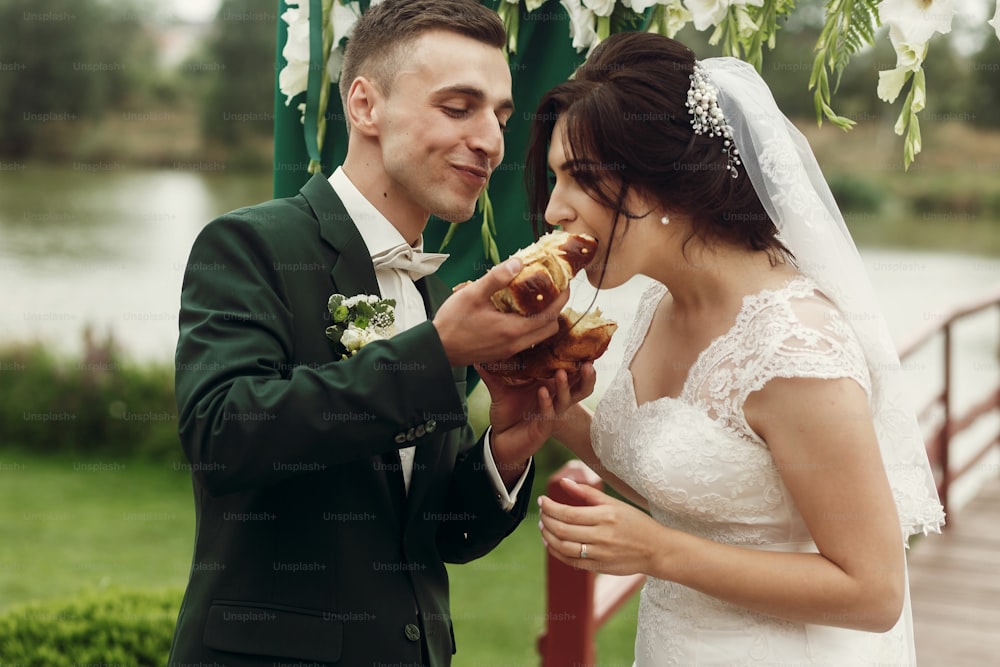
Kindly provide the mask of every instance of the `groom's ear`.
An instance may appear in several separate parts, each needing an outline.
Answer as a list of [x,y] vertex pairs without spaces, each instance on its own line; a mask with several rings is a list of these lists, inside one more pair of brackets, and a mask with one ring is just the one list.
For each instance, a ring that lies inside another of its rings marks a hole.
[[378,124],[383,96],[377,87],[370,80],[360,75],[353,81],[347,96],[347,107],[346,111],[352,129],[357,131],[366,136],[376,136],[378,132]]

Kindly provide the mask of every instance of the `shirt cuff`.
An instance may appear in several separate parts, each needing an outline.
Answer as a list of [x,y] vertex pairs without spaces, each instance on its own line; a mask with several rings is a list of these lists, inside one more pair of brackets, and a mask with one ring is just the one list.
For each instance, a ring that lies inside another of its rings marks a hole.
[[484,437],[484,457],[486,470],[497,491],[497,499],[502,509],[509,512],[517,504],[517,496],[528,474],[532,462],[530,458],[527,466],[512,489],[508,492],[497,468],[492,452],[490,438],[492,427],[489,427]]

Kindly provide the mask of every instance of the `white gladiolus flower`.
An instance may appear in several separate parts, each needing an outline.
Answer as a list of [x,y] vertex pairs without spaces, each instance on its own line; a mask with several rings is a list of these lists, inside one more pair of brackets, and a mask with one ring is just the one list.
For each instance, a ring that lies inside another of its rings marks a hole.
[[763,6],[763,0],[684,0],[684,5],[690,12],[696,29],[701,31],[717,25],[726,17],[730,6]]
[[598,42],[598,37],[595,29],[596,18],[592,10],[583,6],[579,0],[559,0],[566,10],[570,20],[570,35],[572,39],[572,46],[579,52],[590,48]]
[[737,32],[741,38],[746,39],[750,37],[759,30],[759,26],[752,20],[744,5],[737,10]]
[[667,2],[663,2],[660,0],[621,0],[624,6],[630,8],[634,11],[641,14],[654,5],[659,4],[668,4]]
[[894,46],[897,56],[897,67],[910,71],[916,71],[921,68],[925,56],[927,52],[927,44],[922,44],[918,45],[905,42],[894,42]]
[[877,92],[878,97],[882,100],[889,103],[894,102],[900,93],[908,75],[909,70],[905,68],[896,68],[891,70],[880,71]]
[[331,82],[339,82],[342,67],[343,55],[342,40],[349,37],[361,13],[360,4],[356,1],[345,5],[338,0],[333,0],[330,18],[333,34],[332,48],[327,63],[327,69]]
[[361,10],[358,2],[354,1],[347,4],[343,4],[338,0],[333,0],[332,8],[330,14],[331,25],[333,32],[333,44],[334,48],[338,47],[343,39],[349,37],[355,24],[360,16]]
[[[280,16],[288,26],[287,39],[282,51],[283,56],[288,63],[279,73],[278,81],[280,92],[286,96],[286,105],[290,104],[292,98],[306,90],[308,81],[309,59],[309,3],[290,0],[288,9]],[[300,8],[292,6],[301,4]]]
[[666,24],[666,36],[673,38],[683,27],[692,21],[692,15],[688,9],[683,6],[679,0],[675,1],[665,6]]
[[[897,67],[892,70],[879,72],[879,82],[877,92],[880,99],[891,103],[897,98],[905,82],[908,73],[920,71],[927,52],[928,41],[936,33],[946,34],[951,31],[951,24],[956,11],[954,0],[882,0],[879,13],[882,23],[889,26],[889,36],[897,56]],[[925,90],[914,88],[914,96],[911,108],[914,112],[922,111],[925,101]]]
[[925,85],[923,85],[924,78],[918,74],[915,78],[915,82],[913,88],[913,99],[911,105],[911,111],[914,113],[918,113],[924,109],[926,105],[926,92]]
[[879,16],[882,24],[890,26],[890,38],[895,46],[898,42],[917,46],[926,44],[935,33],[948,34],[951,30],[952,20],[956,13],[955,0],[883,0],[879,6]]
[[920,70],[928,48],[926,43],[920,44],[913,44],[898,40],[900,36],[897,32],[894,36],[895,27],[891,27],[890,32],[890,37],[897,55],[897,65],[895,69],[886,71],[880,71],[877,92],[878,97],[882,100],[891,103],[898,97],[906,80],[907,74]]
[[610,16],[614,9],[617,0],[582,0],[584,6],[591,10],[596,16],[605,17]]
[[689,10],[682,5],[682,0],[621,0],[623,5],[638,13],[642,14],[655,5],[659,5],[663,7],[664,22],[656,29],[650,28],[657,32],[662,32],[667,36],[672,38],[686,25],[693,19]]
[[690,12],[696,29],[702,31],[719,24],[726,15],[729,7],[731,3],[730,0],[685,0],[685,5]]
[[[282,52],[287,64],[279,73],[278,82],[280,91],[286,95],[286,105],[290,104],[291,98],[307,90],[310,58],[310,19],[309,2],[305,0],[288,0],[288,9],[280,17],[288,26],[287,39]],[[340,47],[342,40],[349,36],[361,12],[359,3],[355,1],[345,5],[339,0],[332,0],[330,11],[330,22],[333,33],[333,44],[327,62],[327,71],[332,82],[339,81],[344,51]]]

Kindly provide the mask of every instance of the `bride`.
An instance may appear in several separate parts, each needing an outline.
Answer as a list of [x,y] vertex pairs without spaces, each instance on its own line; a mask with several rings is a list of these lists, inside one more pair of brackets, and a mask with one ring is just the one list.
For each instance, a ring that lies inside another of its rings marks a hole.
[[614,35],[602,43],[571,79],[548,92],[539,105],[528,162],[535,212],[551,225],[596,236],[602,250],[586,272],[597,288],[617,287],[638,273],[655,279],[638,306],[622,366],[592,415],[581,405],[572,410],[556,435],[633,505],[567,480],[562,482],[581,504],[573,507],[541,497],[541,535],[550,553],[567,564],[615,574],[645,573],[635,650],[636,665],[915,665],[904,550],[910,535],[939,530],[943,517],[917,423],[895,388],[898,360],[857,252],[807,143],[777,108],[766,85],[751,66],[729,57],[697,61],[690,50],[670,38],[638,32]]

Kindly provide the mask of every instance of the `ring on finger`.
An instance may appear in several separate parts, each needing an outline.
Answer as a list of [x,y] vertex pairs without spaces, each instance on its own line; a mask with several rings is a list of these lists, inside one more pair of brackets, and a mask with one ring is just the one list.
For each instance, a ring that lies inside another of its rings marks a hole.
[[580,558],[583,559],[587,559],[588,557],[588,549],[587,544],[583,543],[581,544],[580,553]]

